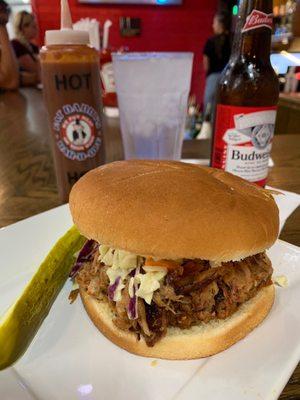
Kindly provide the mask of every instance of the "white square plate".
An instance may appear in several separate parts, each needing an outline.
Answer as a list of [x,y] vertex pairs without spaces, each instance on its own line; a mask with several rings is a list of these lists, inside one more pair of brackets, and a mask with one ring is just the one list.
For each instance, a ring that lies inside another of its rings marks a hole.
[[[12,368],[0,373],[0,400],[27,400],[31,399],[58,400],[86,399],[117,400],[123,399],[138,400],[182,400],[205,399],[222,400],[226,399],[237,400],[266,400],[277,399],[300,358],[300,344],[299,340],[300,324],[300,248],[278,240],[269,252],[274,268],[274,275],[286,275],[289,283],[287,288],[276,288],[277,295],[273,309],[264,322],[253,332],[244,339],[229,349],[213,357],[191,361],[157,361],[132,355],[115,346],[99,333],[87,317],[79,299],[71,306],[68,301],[68,296],[71,286],[70,281],[66,284],[57,299],[50,313],[24,357]],[[67,206],[63,206],[4,228],[0,232],[1,263],[0,268],[0,314],[4,311],[22,289],[53,244],[72,225]]]

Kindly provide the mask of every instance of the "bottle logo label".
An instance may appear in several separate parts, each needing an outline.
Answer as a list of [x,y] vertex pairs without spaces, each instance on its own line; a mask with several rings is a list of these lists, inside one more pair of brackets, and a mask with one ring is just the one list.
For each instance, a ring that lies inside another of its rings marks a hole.
[[95,157],[101,145],[101,121],[99,115],[92,106],[82,103],[75,103],[71,104],[67,104],[57,111],[54,117],[53,124],[53,128],[55,132],[56,143],[59,149],[64,155],[68,159],[79,161],[85,161],[86,159]]
[[246,22],[242,30],[242,33],[248,32],[248,31],[264,27],[268,28],[272,30],[273,26],[273,14],[268,14],[261,12],[263,11],[255,10],[255,9],[246,17]]
[[216,125],[212,163],[212,167],[223,169],[252,182],[265,186],[268,171],[268,167],[269,155],[271,150],[276,116],[276,107],[240,107],[221,105],[217,105]]

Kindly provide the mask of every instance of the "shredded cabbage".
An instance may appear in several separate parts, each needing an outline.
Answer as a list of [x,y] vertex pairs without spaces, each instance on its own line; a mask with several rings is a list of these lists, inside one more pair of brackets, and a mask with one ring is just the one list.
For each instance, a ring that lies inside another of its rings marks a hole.
[[129,280],[129,285],[128,289],[129,295],[131,298],[134,297],[135,293],[134,286],[134,281],[135,281],[134,277],[131,277]]
[[80,270],[83,267],[84,263],[92,261],[93,258],[97,248],[97,243],[93,240],[87,240],[84,245],[78,253],[76,261],[72,268],[72,269],[69,275],[70,278],[74,278]]
[[160,286],[160,281],[164,278],[167,273],[166,268],[161,266],[149,267],[142,266],[145,273],[140,273],[140,268],[142,261],[142,257],[123,250],[113,249],[105,245],[99,245],[99,261],[102,262],[109,267],[106,272],[110,282],[109,297],[115,301],[120,301],[122,292],[129,278],[129,289],[130,303],[127,311],[130,319],[134,319],[137,318],[137,297],[143,298],[148,304],[151,304],[153,294]]
[[108,289],[108,295],[109,299],[116,302],[121,300],[121,294],[122,290],[125,286],[121,280],[121,278],[119,277],[117,277],[114,283],[109,286]]
[[128,290],[130,298],[129,303],[127,307],[127,312],[128,318],[132,320],[138,318],[138,301],[136,293],[138,289],[139,285],[136,280],[136,276],[140,273],[140,268],[139,266],[134,270],[134,274],[132,273],[129,281]]
[[166,269],[165,271],[155,272],[147,272],[144,274],[138,274],[135,278],[139,284],[139,287],[136,293],[137,297],[143,298],[150,306],[153,297],[153,293],[158,289],[160,288],[160,281],[164,278],[167,273]]

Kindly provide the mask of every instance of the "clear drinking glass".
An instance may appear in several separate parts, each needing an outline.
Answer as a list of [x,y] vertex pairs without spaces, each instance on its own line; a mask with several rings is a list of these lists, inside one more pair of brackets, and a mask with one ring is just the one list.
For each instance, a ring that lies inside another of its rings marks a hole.
[[190,90],[193,57],[193,53],[171,53],[137,53],[113,54],[113,65],[120,113],[121,131],[126,159],[138,158],[143,159],[181,159],[181,154],[187,108],[188,95]]

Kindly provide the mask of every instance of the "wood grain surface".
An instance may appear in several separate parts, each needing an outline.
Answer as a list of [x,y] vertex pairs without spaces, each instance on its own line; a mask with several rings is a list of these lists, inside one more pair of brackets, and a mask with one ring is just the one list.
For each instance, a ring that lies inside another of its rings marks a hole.
[[[51,154],[51,144],[46,114],[43,104],[42,93],[35,89],[24,89],[19,92],[11,92],[0,95],[0,228],[25,218],[52,208],[61,204],[58,197],[55,176]],[[300,193],[300,135],[280,135],[275,137],[272,154],[275,166],[270,169],[268,184],[275,187],[295,192]],[[123,153],[118,119],[110,119],[105,120],[105,135],[107,158],[107,162],[123,159]],[[300,246],[300,209],[297,209],[289,218],[279,238]],[[183,153],[183,158],[209,158],[210,146],[209,141],[195,141],[184,142]],[[280,396],[280,400],[300,400],[300,366],[299,364]]]

